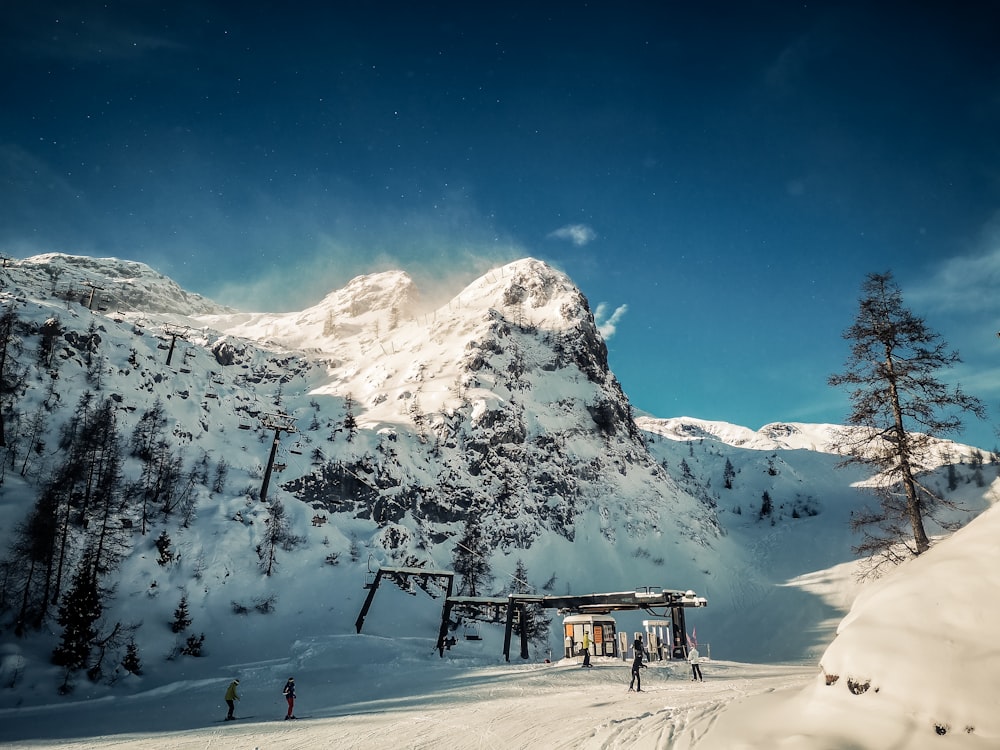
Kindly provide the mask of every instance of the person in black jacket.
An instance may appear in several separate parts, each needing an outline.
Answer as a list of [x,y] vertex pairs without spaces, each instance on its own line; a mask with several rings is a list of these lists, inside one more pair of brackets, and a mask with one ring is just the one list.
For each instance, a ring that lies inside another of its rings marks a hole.
[[637,638],[633,644],[634,658],[631,671],[632,679],[629,687],[629,691],[633,691],[633,684],[636,692],[641,692],[641,679],[640,670],[647,667],[643,662],[645,653],[641,639]]

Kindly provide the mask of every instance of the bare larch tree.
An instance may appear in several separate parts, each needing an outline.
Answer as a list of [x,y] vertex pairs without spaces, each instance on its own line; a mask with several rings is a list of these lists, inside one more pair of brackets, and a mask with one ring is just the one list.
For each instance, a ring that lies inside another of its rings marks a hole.
[[900,544],[913,555],[920,555],[931,546],[923,522],[943,500],[920,483],[919,477],[926,453],[935,440],[962,428],[961,414],[968,412],[982,419],[986,413],[982,403],[956,386],[951,388],[936,377],[938,372],[961,361],[957,353],[903,304],[902,295],[890,272],[869,274],[864,282],[856,321],[842,335],[853,344],[843,373],[829,376],[830,386],[848,386],[853,409],[847,424],[863,429],[845,431],[838,448],[848,457],[844,464],[860,463],[877,468],[881,479],[876,489],[881,509],[856,513],[851,526],[864,535],[855,551],[879,563],[901,559]]

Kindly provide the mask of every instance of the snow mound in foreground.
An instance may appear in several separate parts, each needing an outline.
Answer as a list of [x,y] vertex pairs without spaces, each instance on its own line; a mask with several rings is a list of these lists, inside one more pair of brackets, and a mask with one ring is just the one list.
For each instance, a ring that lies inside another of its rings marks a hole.
[[[854,711],[890,711],[908,716],[917,724],[932,727],[936,733],[959,732],[1000,737],[1000,715],[996,710],[996,677],[1000,670],[1000,641],[983,638],[982,623],[998,621],[1000,610],[1000,508],[993,507],[965,528],[886,578],[862,590],[820,663],[828,675],[841,677],[831,689],[852,699],[845,702]],[[825,680],[816,697],[826,690]]]
[[984,636],[983,624],[1000,621],[1000,507],[994,506],[961,530],[882,579],[862,589],[821,661],[821,673],[803,689],[780,700],[750,701],[723,716],[719,726],[712,728],[708,748],[739,726],[740,748],[804,748],[835,747],[862,750],[892,747],[920,748],[931,747],[994,748],[1000,746],[1000,715],[997,711],[997,675],[1000,671],[1000,641]]

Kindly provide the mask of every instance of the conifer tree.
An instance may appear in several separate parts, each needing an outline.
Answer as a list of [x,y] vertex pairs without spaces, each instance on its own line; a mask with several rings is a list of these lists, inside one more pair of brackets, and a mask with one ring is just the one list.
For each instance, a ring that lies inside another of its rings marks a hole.
[[139,656],[138,647],[134,639],[131,639],[126,647],[126,653],[122,661],[121,665],[123,669],[130,674],[137,675],[142,675],[142,670],[141,661]]
[[297,536],[292,533],[289,519],[282,503],[276,498],[270,501],[269,508],[270,513],[266,523],[266,527],[262,540],[256,547],[261,569],[269,577],[277,564],[277,558],[276,554],[278,549],[291,550],[301,542],[302,538]]
[[762,496],[761,507],[759,515],[760,519],[771,516],[773,511],[772,501],[768,491],[764,491]]
[[24,375],[24,370],[19,364],[19,355],[22,349],[22,342],[17,333],[18,318],[13,308],[8,305],[0,315],[0,446],[7,446],[6,424],[13,399],[23,383]]
[[25,562],[19,582],[20,599],[15,629],[21,635],[28,626],[41,627],[51,607],[62,599],[64,572],[67,566],[84,548],[88,553],[79,562],[90,567],[89,576],[96,587],[98,578],[114,570],[124,555],[128,544],[127,532],[121,522],[125,509],[121,470],[122,454],[115,419],[115,407],[111,398],[97,404],[88,391],[81,398],[73,416],[62,429],[60,441],[61,462],[54,467],[47,482],[40,488],[34,506],[23,524],[17,527],[11,544],[16,556]]
[[354,413],[354,403],[352,395],[348,394],[345,400],[345,414],[343,423],[343,427],[347,435],[348,442],[352,442],[357,430],[357,422]]
[[63,628],[59,644],[53,652],[53,664],[66,667],[67,671],[74,671],[86,667],[89,659],[94,639],[97,635],[96,624],[103,611],[102,599],[92,565],[86,554],[78,565],[71,584],[64,597],[60,607],[57,621]]
[[[552,619],[546,615],[544,609],[537,603],[524,603],[521,609],[519,618],[514,627],[514,631],[519,637],[523,632],[527,640],[537,644],[541,644],[547,641]],[[519,558],[516,564],[509,593],[522,594],[532,593],[532,588],[528,582],[528,573],[525,563]]]
[[175,633],[179,633],[185,630],[192,622],[189,612],[186,596],[183,594],[178,605],[174,612],[174,619],[171,623],[171,630]]
[[157,563],[163,567],[174,560],[174,554],[171,548],[171,540],[166,530],[163,530],[153,543],[158,552]]
[[211,488],[213,493],[221,493],[224,491],[229,470],[229,465],[225,458],[220,458],[216,465]]
[[89,475],[83,483],[87,506],[83,510],[83,531],[88,545],[92,550],[93,578],[107,575],[116,569],[128,550],[128,533],[120,522],[126,510],[126,499],[123,491],[121,439],[117,429],[115,404],[109,397],[98,405],[92,424],[92,430],[84,435],[87,442],[86,464],[89,468]]
[[18,595],[19,607],[14,629],[15,635],[22,636],[28,626],[40,627],[47,614],[54,573],[54,562],[59,531],[58,509],[54,506],[54,497],[51,493],[43,491],[37,497],[35,505],[24,522],[16,528],[11,547],[12,557],[22,563],[18,566],[20,591]]
[[180,651],[181,654],[196,657],[202,656],[202,651],[205,638],[204,632],[198,635],[191,634],[187,637],[185,645]]
[[25,444],[24,455],[19,472],[20,476],[26,477],[33,462],[44,451],[44,441],[42,437],[45,433],[48,423],[44,403],[40,403],[31,419],[26,423]]
[[856,321],[842,334],[852,345],[844,373],[829,376],[830,386],[847,386],[853,407],[847,423],[860,429],[845,434],[838,447],[848,458],[844,463],[860,463],[876,468],[882,480],[876,491],[881,508],[856,514],[851,525],[864,536],[856,551],[869,556],[877,569],[881,563],[899,559],[898,544],[917,556],[930,547],[924,520],[942,500],[919,481],[920,467],[933,439],[958,430],[962,425],[960,414],[966,411],[982,419],[985,409],[979,400],[964,393],[958,386],[951,388],[938,379],[937,372],[960,362],[959,356],[921,319],[904,306],[901,292],[890,272],[869,274],[864,283]]
[[484,538],[477,517],[471,513],[466,519],[464,532],[461,538],[453,549],[453,569],[461,578],[459,595],[480,596],[485,592],[493,578],[489,564],[489,549]]
[[180,501],[179,490],[183,472],[183,459],[180,453],[173,450],[166,436],[167,415],[162,403],[158,398],[152,407],[144,412],[134,428],[131,437],[131,454],[143,461],[139,479],[133,484],[131,493],[138,507],[140,519],[140,533],[146,535],[155,513],[160,513],[165,517],[170,515]]
[[954,491],[958,486],[958,478],[957,471],[953,463],[949,463],[947,471],[947,487],[949,491]]
[[131,442],[131,454],[147,462],[154,458],[154,451],[159,444],[163,442],[168,420],[163,402],[158,396],[151,407],[143,412],[132,431]]
[[724,487],[727,489],[733,489],[733,481],[736,475],[735,470],[729,458],[727,458],[725,464],[723,475],[724,483]]

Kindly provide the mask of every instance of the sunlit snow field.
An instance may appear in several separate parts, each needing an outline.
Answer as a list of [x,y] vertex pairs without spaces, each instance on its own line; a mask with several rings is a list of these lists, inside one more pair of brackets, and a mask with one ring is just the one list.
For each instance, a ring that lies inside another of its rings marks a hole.
[[[126,698],[3,712],[3,735],[18,737],[12,746],[91,748],[158,748],[168,750],[195,748],[540,748],[645,748],[693,746],[722,708],[744,697],[800,685],[816,673],[816,667],[751,665],[714,660],[704,664],[705,682],[693,683],[685,662],[655,662],[643,672],[643,692],[628,692],[631,662],[595,657],[593,669],[582,669],[577,659],[549,663],[477,665],[477,661],[498,661],[490,658],[438,657],[430,640],[412,639],[397,643],[364,635],[337,637],[296,644],[294,662],[234,665],[234,672],[242,674],[238,722],[220,722],[227,709],[222,701],[225,680],[194,680]],[[285,705],[277,687],[287,671],[294,671],[300,697],[296,705],[297,722],[283,721]],[[484,652],[485,643],[459,645],[460,650]],[[303,661],[317,666],[302,669]]]

